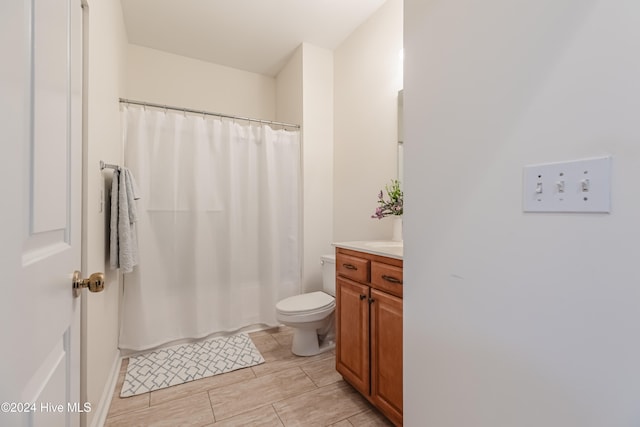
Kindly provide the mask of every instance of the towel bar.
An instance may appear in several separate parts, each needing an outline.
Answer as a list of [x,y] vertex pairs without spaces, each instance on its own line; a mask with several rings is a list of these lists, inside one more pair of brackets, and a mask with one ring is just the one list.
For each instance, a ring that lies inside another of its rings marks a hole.
[[121,168],[117,165],[110,164],[103,162],[105,161],[100,160],[100,170],[107,168],[118,170]]

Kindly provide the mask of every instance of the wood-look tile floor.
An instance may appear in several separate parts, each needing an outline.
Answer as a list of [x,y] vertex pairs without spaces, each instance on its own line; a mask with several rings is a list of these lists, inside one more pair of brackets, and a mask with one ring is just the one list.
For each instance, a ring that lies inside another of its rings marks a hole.
[[310,357],[299,357],[291,354],[292,329],[284,327],[249,334],[265,360],[263,364],[127,398],[120,398],[119,394],[124,380],[128,359],[124,359],[106,422],[106,427],[129,426],[266,426],[332,426],[339,427],[362,426],[393,426],[335,371],[335,352],[329,352]]

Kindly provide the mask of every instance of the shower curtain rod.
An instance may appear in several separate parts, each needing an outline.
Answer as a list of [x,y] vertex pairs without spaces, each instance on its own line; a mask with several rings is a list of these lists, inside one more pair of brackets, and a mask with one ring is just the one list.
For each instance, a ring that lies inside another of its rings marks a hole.
[[168,110],[180,111],[186,113],[191,113],[214,116],[240,120],[251,122],[255,122],[293,128],[300,129],[300,125],[267,120],[247,118],[248,117],[237,116],[191,109],[152,103],[132,100],[120,98],[118,102],[122,103],[153,107]]

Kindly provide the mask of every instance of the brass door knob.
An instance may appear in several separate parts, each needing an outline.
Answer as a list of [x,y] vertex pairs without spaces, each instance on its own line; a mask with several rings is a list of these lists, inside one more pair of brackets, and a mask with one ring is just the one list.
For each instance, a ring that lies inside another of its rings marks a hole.
[[104,274],[100,272],[95,273],[91,274],[88,279],[80,279],[81,275],[80,271],[75,271],[72,278],[73,286],[73,291],[74,297],[80,296],[81,288],[88,288],[92,292],[100,292],[104,290]]

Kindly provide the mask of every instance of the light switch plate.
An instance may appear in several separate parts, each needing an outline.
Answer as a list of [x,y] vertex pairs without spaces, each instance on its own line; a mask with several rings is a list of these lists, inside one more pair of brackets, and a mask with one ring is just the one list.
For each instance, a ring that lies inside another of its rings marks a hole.
[[574,212],[609,213],[611,208],[611,168],[612,158],[608,156],[599,158],[525,166],[523,177],[524,184],[523,195],[523,211],[528,212]]

